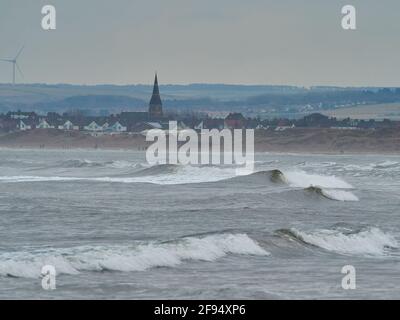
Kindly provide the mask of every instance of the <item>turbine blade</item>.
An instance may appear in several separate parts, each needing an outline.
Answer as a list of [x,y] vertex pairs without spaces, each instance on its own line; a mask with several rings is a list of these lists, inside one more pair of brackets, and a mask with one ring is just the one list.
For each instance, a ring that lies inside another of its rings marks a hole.
[[8,59],[0,59],[0,61],[10,62],[14,62],[12,60]]
[[22,77],[23,79],[24,77],[24,75],[19,66],[16,62],[15,64],[18,70]]
[[14,61],[15,59],[16,61],[18,57],[19,57],[23,50],[25,46],[26,45],[23,45],[15,57]]

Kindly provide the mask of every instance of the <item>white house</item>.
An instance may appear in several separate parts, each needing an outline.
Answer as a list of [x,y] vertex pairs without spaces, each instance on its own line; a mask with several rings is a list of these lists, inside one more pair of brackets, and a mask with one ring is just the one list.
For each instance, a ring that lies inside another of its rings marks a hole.
[[54,126],[52,126],[44,119],[43,118],[37,126],[38,129],[54,129]]
[[109,127],[109,123],[107,122],[105,122],[102,126],[103,131],[106,131]]
[[118,120],[117,122],[115,122],[112,126],[108,126],[107,129],[107,131],[116,132],[125,132],[127,131],[127,127],[122,125]]
[[58,127],[59,130],[71,131],[74,130],[79,130],[79,126],[74,126],[72,122],[69,120],[66,121],[66,122]]
[[25,122],[21,120],[20,119],[19,128],[22,132],[23,131],[31,130],[32,129],[31,125],[25,124]]
[[94,121],[89,124],[90,125],[84,126],[84,130],[89,131],[95,132],[99,132],[103,131],[103,126],[98,125],[95,121]]

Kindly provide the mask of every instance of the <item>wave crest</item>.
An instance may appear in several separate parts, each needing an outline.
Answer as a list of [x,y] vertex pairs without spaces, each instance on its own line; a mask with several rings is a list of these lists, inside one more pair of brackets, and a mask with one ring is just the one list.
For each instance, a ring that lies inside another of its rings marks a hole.
[[365,227],[367,228],[355,229],[345,228],[323,229],[319,229],[312,231],[302,231],[295,228],[279,230],[278,233],[285,236],[302,243],[315,246],[325,250],[341,254],[369,256],[383,256],[389,254],[391,249],[398,249],[398,242],[392,235],[385,233],[378,228],[374,227]]
[[104,270],[113,271],[143,271],[156,267],[174,267],[187,260],[214,261],[229,254],[254,255],[266,256],[270,254],[245,234],[218,234],[201,237],[189,237],[170,242],[159,242],[143,243],[132,246],[86,246],[64,249],[48,249],[29,252],[16,252],[0,254],[0,275],[6,276],[36,278],[40,276],[41,268],[45,265],[52,265],[56,268],[57,274],[76,274],[82,271],[100,271]]
[[345,202],[346,201],[359,201],[359,198],[352,193],[348,191],[340,190],[333,190],[325,189],[317,187],[310,187],[305,189],[304,189],[307,193],[312,194],[316,194],[325,198],[332,200]]
[[227,180],[229,180],[235,182],[243,183],[264,184],[268,182],[277,183],[287,183],[286,179],[283,172],[277,169],[274,170],[264,171],[259,171],[252,173],[248,175],[238,176],[232,178]]
[[98,167],[113,168],[117,169],[130,168],[136,168],[138,164],[136,163],[123,160],[108,161],[98,162],[100,161],[95,161],[84,159],[83,160],[79,159],[72,159],[61,162],[57,167],[60,166],[63,168],[94,168]]
[[354,187],[342,179],[335,176],[326,175],[311,174],[301,171],[290,171],[285,173],[285,177],[290,185],[293,187],[306,188],[311,187],[315,187],[337,189],[353,189]]

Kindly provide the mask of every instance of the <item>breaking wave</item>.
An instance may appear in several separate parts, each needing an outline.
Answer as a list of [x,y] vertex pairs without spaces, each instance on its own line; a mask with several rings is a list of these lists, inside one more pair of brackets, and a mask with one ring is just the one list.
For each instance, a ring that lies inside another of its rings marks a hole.
[[373,174],[386,174],[394,172],[398,172],[400,169],[400,162],[388,160],[375,163],[353,164],[348,164],[332,162],[314,163],[302,163],[297,166],[316,168],[317,169],[322,169],[327,172],[347,172],[355,174],[362,174],[366,175]]
[[[26,182],[49,182],[70,181],[89,180],[85,178],[73,177],[67,177],[55,176],[51,177],[41,176],[0,176],[0,181],[11,183]],[[88,179],[91,180],[96,179],[94,178],[92,179]]]
[[337,189],[353,189],[354,187],[342,179],[335,176],[328,176],[313,174],[309,174],[302,171],[290,171],[285,173],[285,177],[290,185],[294,187],[306,188],[311,187],[315,187]]
[[383,162],[372,165],[376,168],[379,169],[398,168],[400,167],[400,162],[394,161],[385,161]]
[[210,166],[208,167],[181,166],[177,165],[158,165],[152,167],[141,169],[127,175],[120,176],[92,177],[46,176],[0,176],[0,181],[11,183],[24,182],[50,182],[59,181],[57,182],[80,181],[108,182],[115,183],[147,183],[165,185],[199,183],[212,182],[229,179],[235,176],[236,174],[235,168],[223,168]]
[[52,265],[56,268],[57,274],[76,274],[82,271],[120,271],[124,272],[143,271],[156,267],[175,267],[185,261],[191,260],[212,262],[229,254],[252,255],[266,256],[270,254],[262,248],[253,240],[245,234],[216,234],[203,237],[189,237],[170,242],[155,242],[141,243],[131,246],[85,246],[63,249],[44,249],[27,252],[12,252],[0,254],[0,275],[5,276],[31,278],[41,277],[41,268],[45,265]]
[[98,162],[87,160],[70,159],[70,160],[63,161],[60,165],[56,165],[65,168],[73,168],[92,167],[99,167],[103,166],[103,163],[102,162]]
[[332,200],[341,201],[359,201],[359,198],[351,192],[342,190],[334,190],[324,189],[317,187],[310,187],[305,189],[306,193],[316,194],[328,199]]
[[[358,201],[358,198],[350,192],[345,190],[354,188],[349,184],[340,178],[333,176],[327,176],[311,174],[301,171],[287,171],[283,172],[278,169],[266,171],[260,171],[245,175],[237,175],[237,168],[234,166],[202,166],[164,165],[146,166],[139,164],[134,164],[141,168],[120,174],[116,173],[107,176],[38,176],[29,175],[11,176],[0,176],[0,181],[7,183],[28,182],[59,182],[86,181],[110,183],[145,183],[165,185],[189,184],[218,182],[223,184],[236,183],[243,183],[249,185],[280,185],[293,188],[305,189],[308,193],[312,192],[330,200],[345,201]],[[68,164],[75,167],[83,166],[92,167],[108,165],[114,167],[118,166],[122,168],[133,167],[133,163],[117,162],[109,162],[99,163],[86,160],[68,160]]]
[[99,162],[90,160],[82,159],[84,160],[76,159],[71,159],[69,160],[63,161],[61,164],[57,165],[63,168],[88,168],[99,167],[114,168],[118,169],[127,168],[136,168],[138,165],[138,163],[131,162],[122,160],[111,161]]
[[351,192],[343,189],[353,189],[353,186],[352,186],[343,180],[334,176],[324,176],[312,174],[308,174],[304,172],[292,172],[284,173],[279,170],[272,170],[270,171],[260,171],[247,176],[233,178],[232,180],[239,182],[257,184],[255,183],[266,184],[264,183],[284,184],[296,188],[301,188],[308,194],[315,194],[327,199],[339,201],[359,201],[359,198]]
[[236,175],[236,169],[233,167],[203,166],[193,166],[171,165],[156,165],[134,173],[132,177],[127,181],[134,182],[149,183],[165,185],[204,183],[209,182],[215,182],[232,178]]
[[239,181],[248,182],[268,181],[276,183],[283,183],[287,184],[292,187],[299,188],[305,188],[314,187],[338,189],[353,189],[354,187],[345,181],[337,177],[333,176],[326,176],[314,174],[309,174],[305,172],[301,171],[287,171],[283,172],[276,169],[277,170],[263,171],[259,171],[246,176],[234,177],[235,181]]
[[256,184],[254,183],[264,184],[269,182],[274,183],[287,183],[287,181],[283,172],[279,170],[275,169],[277,170],[263,171],[259,171],[248,175],[238,176],[228,179],[232,181],[232,182],[247,183],[251,183]]
[[134,176],[152,176],[157,175],[172,174],[176,174],[178,171],[180,167],[179,165],[165,164],[161,164],[163,165],[157,165],[148,167],[138,171],[134,173]]
[[367,227],[365,228],[357,229],[345,228],[319,229],[312,231],[302,231],[295,228],[279,230],[278,233],[285,236],[302,243],[318,247],[325,250],[341,254],[350,255],[373,256],[384,256],[391,253],[389,251],[398,248],[398,241],[391,235],[386,233],[375,227]]

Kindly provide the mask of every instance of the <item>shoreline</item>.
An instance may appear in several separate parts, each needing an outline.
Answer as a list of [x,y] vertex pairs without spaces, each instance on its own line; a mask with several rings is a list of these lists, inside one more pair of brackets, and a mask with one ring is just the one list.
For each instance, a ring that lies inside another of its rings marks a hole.
[[[314,128],[289,129],[284,131],[256,130],[254,152],[259,153],[305,155],[303,154],[318,155],[373,155],[382,154],[395,156],[400,154],[400,130],[345,130]],[[145,136],[138,134],[130,134],[126,133],[120,134],[94,136],[88,133],[56,130],[52,129],[37,130],[0,134],[0,149],[5,150],[58,150],[62,151],[75,150],[91,150],[144,152],[153,142],[146,142]]]
[[[400,156],[400,152],[392,152],[394,153],[386,152],[385,153],[379,152],[356,152],[340,153],[334,152],[312,151],[270,151],[263,151],[255,150],[253,154],[262,154],[274,156],[280,156],[278,155],[287,156],[357,156],[361,155],[370,156],[375,156],[379,155],[386,156]],[[39,148],[30,146],[8,147],[0,146],[0,151],[53,151],[66,152],[70,151],[73,152],[78,151],[91,152],[95,152],[99,151],[104,152],[119,152],[144,153],[146,150],[139,150],[124,148],[89,148],[77,147],[65,149],[54,147]]]

